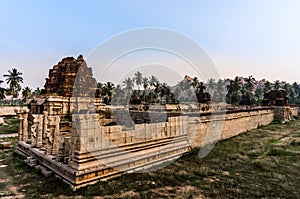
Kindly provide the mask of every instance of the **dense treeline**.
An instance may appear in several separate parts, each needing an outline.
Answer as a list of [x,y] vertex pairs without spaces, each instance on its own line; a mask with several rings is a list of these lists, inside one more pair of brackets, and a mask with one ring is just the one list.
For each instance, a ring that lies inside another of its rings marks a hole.
[[[148,104],[153,103],[167,103],[198,102],[205,103],[210,100],[215,103],[226,102],[233,105],[261,105],[264,93],[273,89],[277,90],[282,89],[286,90],[290,98],[290,103],[295,104],[300,104],[300,85],[296,82],[291,84],[277,80],[274,83],[264,80],[257,81],[252,75],[246,78],[241,77],[237,77],[233,79],[221,79],[217,80],[213,79],[209,79],[206,83],[200,80],[196,77],[192,78],[187,76],[182,80],[178,82],[176,86],[170,86],[166,83],[159,80],[154,76],[147,77],[137,70],[133,77],[129,77],[124,80],[121,85],[116,85],[112,82],[102,83],[99,82],[96,89],[95,96],[102,98],[104,103],[109,104],[139,104],[144,103]],[[12,104],[14,98],[17,98],[21,92],[23,102],[30,97],[39,95],[43,92],[39,87],[34,90],[28,87],[21,88],[23,81],[22,73],[15,68],[11,70],[8,70],[8,74],[3,75],[8,86],[6,89],[1,86],[2,80],[0,80],[0,99],[3,99],[7,96],[12,96]]]

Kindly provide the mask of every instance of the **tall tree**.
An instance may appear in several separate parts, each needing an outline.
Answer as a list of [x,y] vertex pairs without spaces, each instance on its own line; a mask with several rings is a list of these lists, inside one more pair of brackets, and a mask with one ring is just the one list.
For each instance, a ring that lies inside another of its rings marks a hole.
[[125,103],[124,94],[125,94],[123,89],[122,89],[121,85],[117,85],[114,89],[111,101],[112,101],[112,104],[118,104]]
[[227,102],[228,103],[235,105],[238,105],[240,103],[241,99],[241,93],[240,91],[241,87],[241,83],[238,77],[237,76],[234,80],[230,80],[230,84],[227,86],[228,92],[226,96]]
[[213,93],[211,90],[213,102],[217,103],[224,102],[225,98],[225,90],[224,86],[223,81],[222,79],[219,79],[215,87],[215,89],[213,89]]
[[142,83],[143,77],[141,72],[137,71],[134,75],[134,79],[133,77],[134,81],[138,87],[138,91],[140,91],[139,87],[141,87],[139,86],[143,84]]
[[111,103],[111,98],[113,94],[113,91],[115,87],[113,83],[109,82],[108,82],[104,85],[103,90],[103,92],[105,97],[104,99],[104,103],[109,104]]
[[32,92],[32,91],[28,86],[24,88],[23,87],[22,93],[23,101],[26,101],[29,96],[31,96]]
[[157,78],[153,75],[149,78],[149,84],[153,89],[158,82],[159,82]]
[[[6,89],[0,86],[0,95],[0,99],[4,99],[5,97]],[[0,85],[3,83],[2,79],[1,81],[0,79]]]
[[191,84],[194,89],[198,86],[199,82],[198,78],[196,77],[194,77],[192,82],[191,83]]
[[247,91],[252,92],[254,91],[255,82],[256,82],[255,78],[251,75],[247,78],[245,78],[246,83],[245,88]]
[[268,81],[267,80],[264,84],[264,93],[271,90],[272,88],[272,86],[270,82]]
[[254,96],[255,104],[257,105],[261,105],[261,104],[263,97],[263,89],[261,87],[257,87],[257,89],[255,91]]
[[281,86],[280,85],[280,81],[278,80],[277,79],[274,83],[274,88],[275,90],[279,90]]
[[[215,79],[211,78],[210,78],[207,83],[207,91],[212,95],[214,94],[212,93],[216,90],[214,89],[216,86]],[[223,85],[223,82],[221,79],[222,83]]]
[[123,85],[127,91],[127,92],[131,92],[133,90],[134,84],[132,79],[128,77],[129,78],[126,78],[123,82],[122,81]]
[[149,81],[147,77],[144,77],[142,80],[143,87],[144,89],[144,94],[143,92],[144,98],[144,102],[146,102],[146,91],[149,85]]
[[35,96],[41,95],[41,90],[38,86],[33,92],[32,94]]
[[19,84],[23,83],[23,79],[21,71],[20,73],[16,68],[11,69],[13,70],[8,70],[8,74],[5,74],[2,76],[6,77],[5,81],[9,86],[8,93],[12,95],[12,101],[13,103],[13,98],[15,98],[17,97],[20,90],[21,90],[21,85]]

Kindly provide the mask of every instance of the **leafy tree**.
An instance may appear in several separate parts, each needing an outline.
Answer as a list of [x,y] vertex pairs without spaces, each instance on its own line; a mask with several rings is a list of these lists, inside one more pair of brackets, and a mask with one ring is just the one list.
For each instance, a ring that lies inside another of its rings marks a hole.
[[113,104],[121,104],[126,102],[124,98],[125,94],[124,90],[122,89],[121,85],[117,85],[114,89],[112,97],[112,99],[111,99]]
[[153,75],[149,78],[149,84],[153,89],[157,83],[159,83],[158,79]]
[[132,79],[128,77],[129,78],[127,78],[122,82],[124,87],[125,87],[125,89],[129,92],[133,90],[134,84]]
[[97,82],[96,89],[95,97],[97,98],[101,98],[103,95],[103,84],[99,82]]
[[270,82],[268,81],[267,80],[264,84],[264,93],[271,90],[272,88],[272,86]]
[[253,92],[256,80],[255,79],[251,74],[248,78],[245,78],[246,83],[245,88],[247,91],[252,92]]
[[275,90],[279,90],[281,86],[280,85],[280,81],[278,80],[277,79],[274,83],[274,88]]
[[[208,88],[206,88],[208,92],[209,92],[212,96],[214,91],[215,91],[214,87],[215,89],[216,85],[215,79],[211,78],[208,80],[206,87]],[[223,85],[223,82],[221,79],[222,83]]]
[[42,92],[40,88],[38,86],[33,92],[32,94],[35,96],[41,95],[41,91]]
[[21,89],[21,85],[19,84],[23,83],[23,80],[22,73],[17,70],[16,68],[11,69],[13,70],[8,70],[8,74],[5,74],[2,76],[6,77],[6,82],[9,86],[8,90],[7,88],[7,93],[13,96],[12,98],[11,105],[13,101],[13,98],[15,98],[19,95],[18,94]]
[[[6,89],[0,86],[0,94],[0,99],[4,99],[6,96],[5,97]],[[3,83],[2,79],[1,81],[0,79],[0,84],[1,86],[1,83]]]
[[32,95],[32,91],[28,86],[24,88],[23,87],[22,93],[23,101],[26,101],[28,97]]
[[138,87],[138,91],[140,91],[139,86],[143,84],[142,83],[143,77],[141,72],[137,71],[134,75],[134,78],[133,79],[136,84]]
[[192,82],[191,83],[191,84],[194,89],[198,86],[199,82],[198,78],[196,77],[194,77]]
[[227,103],[234,105],[238,105],[240,103],[241,99],[241,93],[240,91],[241,87],[241,83],[238,78],[237,76],[234,80],[230,80],[230,84],[227,86],[228,92],[226,96],[226,99]]
[[146,91],[149,85],[149,81],[147,77],[144,77],[142,80],[142,82],[144,90],[143,97],[144,95],[144,102],[146,102]]
[[199,93],[204,93],[204,91],[206,88],[205,84],[202,82],[201,82],[197,85],[196,92]]
[[219,79],[215,87],[215,89],[211,90],[212,96],[212,98],[213,102],[217,103],[224,102],[225,100],[225,90],[223,82],[223,80]]
[[109,104],[111,103],[111,99],[113,92],[114,88],[115,88],[113,83],[109,82],[107,82],[103,87],[103,93],[105,97],[104,99],[104,103]]
[[261,105],[261,104],[263,97],[263,89],[260,87],[258,87],[255,91],[254,98],[256,106],[257,105]]

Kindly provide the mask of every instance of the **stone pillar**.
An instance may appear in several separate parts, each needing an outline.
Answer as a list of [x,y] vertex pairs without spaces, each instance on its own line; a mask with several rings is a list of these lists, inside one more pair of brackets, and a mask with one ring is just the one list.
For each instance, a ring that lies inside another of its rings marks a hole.
[[23,122],[23,135],[22,139],[25,143],[28,139],[28,115],[29,109],[25,108],[23,114],[23,119],[24,117]]
[[31,130],[31,145],[32,147],[36,147],[37,145],[37,134],[38,122],[37,115],[32,114],[33,118],[33,123],[30,130]]
[[44,141],[45,139],[45,143],[46,147],[48,145],[47,140],[48,142],[47,135],[48,120],[48,113],[49,112],[45,111],[43,113],[43,130],[42,128],[43,132],[42,135]]
[[37,131],[37,146],[38,148],[42,148],[43,144],[43,135],[42,137],[43,133],[43,117],[42,115],[38,115],[37,118],[38,122]]
[[25,141],[25,143],[28,139],[28,115],[29,109],[27,108],[19,108],[14,110],[17,115],[19,119],[19,126],[18,137],[18,141]]
[[24,121],[23,115],[21,112],[19,115],[18,113],[19,123],[19,128],[18,137],[18,141],[23,141],[24,136],[23,133],[23,127],[24,129],[23,125]]
[[49,148],[53,150],[49,151],[51,155],[57,155],[59,151],[59,147],[60,143],[59,141],[60,127],[60,117],[58,116],[48,116],[49,122],[49,127],[48,138],[49,136],[50,140],[53,140],[51,144],[53,145]]

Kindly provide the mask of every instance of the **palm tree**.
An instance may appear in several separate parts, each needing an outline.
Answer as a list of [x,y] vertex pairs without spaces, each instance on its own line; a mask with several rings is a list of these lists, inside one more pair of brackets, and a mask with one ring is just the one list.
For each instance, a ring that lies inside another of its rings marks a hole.
[[224,83],[223,85],[223,80],[221,79],[219,79],[216,85],[213,94],[212,92],[212,97],[213,101],[217,103],[224,102],[225,92]]
[[22,91],[23,101],[26,101],[29,96],[31,96],[32,92],[32,91],[28,86],[24,88],[23,89]]
[[[210,78],[207,83],[207,90],[212,96],[214,92],[214,88],[216,87],[215,79],[211,78]],[[222,83],[223,85],[223,82]]]
[[275,90],[279,90],[281,86],[280,85],[280,81],[278,80],[277,79],[274,83],[274,88]]
[[204,91],[206,88],[206,87],[203,82],[200,82],[197,87],[197,93],[204,93]]
[[272,88],[271,83],[268,81],[267,80],[264,84],[264,93],[271,90]]
[[158,79],[153,75],[149,78],[149,83],[152,88],[154,88],[157,83],[159,83]]
[[13,102],[13,98],[16,98],[18,95],[18,93],[21,89],[21,85],[19,84],[24,82],[23,81],[22,73],[20,72],[15,68],[11,69],[13,70],[8,70],[8,74],[5,74],[2,76],[6,77],[6,82],[9,86],[8,93],[12,95],[12,100],[11,104]]
[[251,75],[247,78],[245,78],[246,83],[245,87],[247,91],[252,92],[253,92],[256,79],[255,81],[255,78]]
[[118,84],[116,87],[115,89],[114,87],[112,98],[112,103],[115,104],[119,104],[123,102],[125,102],[124,97],[125,92],[124,91],[121,86],[121,85]]
[[194,77],[192,83],[191,84],[194,89],[198,86],[199,82],[198,78],[196,77]]
[[146,89],[148,88],[149,84],[148,78],[146,77],[145,76],[142,80],[142,82],[144,89],[144,102],[146,101],[145,97],[146,99]]
[[103,95],[103,83],[99,82],[97,82],[96,89],[95,97],[97,98],[101,98]]
[[[6,89],[0,86],[0,94],[0,99],[4,99],[5,97]],[[2,79],[1,81],[0,79],[0,84],[1,86],[1,83],[3,83]]]
[[32,94],[35,96],[41,95],[41,91],[39,87],[37,87],[33,92]]
[[260,87],[258,87],[255,91],[255,92],[254,96],[256,105],[261,105],[261,104],[263,97],[263,89]]
[[238,77],[237,76],[234,80],[230,80],[230,85],[227,86],[228,92],[226,96],[227,102],[227,103],[235,105],[239,104],[241,100],[240,91],[241,87],[241,83]]
[[140,91],[139,86],[142,85],[142,79],[143,81],[142,73],[138,71],[134,74],[134,78],[133,79],[138,87],[138,91]]
[[128,77],[129,78],[126,78],[123,82],[122,81],[123,85],[128,92],[132,91],[132,90],[134,86],[133,80],[132,79]]
[[103,92],[105,96],[106,96],[105,101],[106,104],[110,104],[111,100],[111,97],[113,93],[113,91],[115,87],[113,83],[109,82],[108,82],[104,85],[103,90]]

